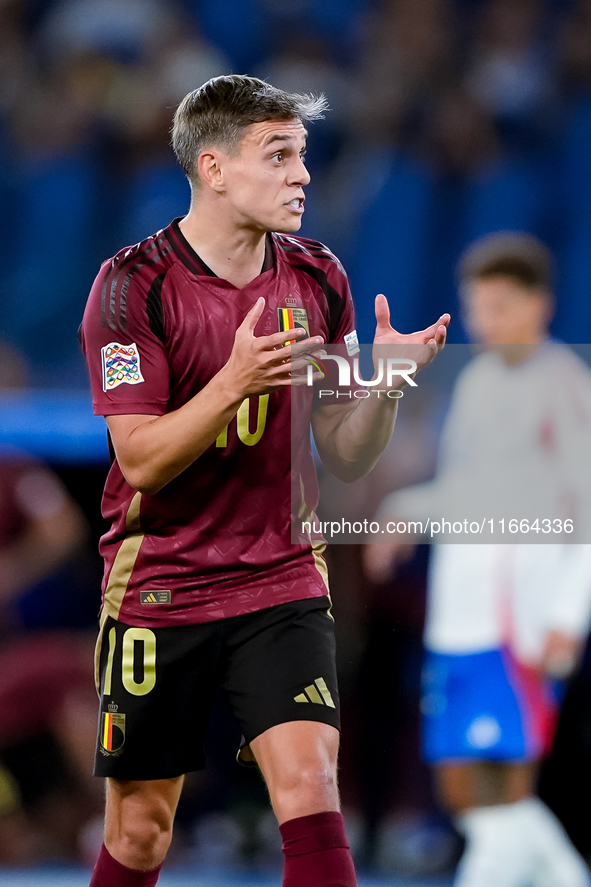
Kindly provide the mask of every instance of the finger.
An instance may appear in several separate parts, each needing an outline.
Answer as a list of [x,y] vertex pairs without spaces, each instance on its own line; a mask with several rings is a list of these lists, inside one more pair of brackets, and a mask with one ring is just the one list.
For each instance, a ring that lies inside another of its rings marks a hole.
[[285,378],[281,377],[275,380],[271,380],[265,385],[257,389],[257,394],[270,394],[282,388],[292,386],[292,380],[289,376]]
[[444,325],[440,325],[435,332],[433,340],[440,349],[446,343],[447,335],[447,327]]
[[[307,372],[307,368],[310,367],[314,368],[314,365],[311,361],[304,358],[296,358],[291,360],[291,372],[294,373],[305,371]],[[316,372],[320,373],[319,378],[324,378],[324,374],[321,369],[315,369],[315,373]]]
[[307,384],[308,376],[308,370],[312,368],[312,379],[317,381],[322,380],[325,376],[321,369],[311,364],[310,362],[303,359],[289,360],[276,360],[273,355],[273,360],[268,363],[266,373],[268,377],[274,380],[283,376],[303,379]]
[[446,331],[451,319],[450,314],[444,314],[433,324],[429,327],[423,330],[422,332],[426,337],[428,339],[435,337],[439,331],[442,326]]
[[390,311],[388,302],[384,294],[377,294],[375,301],[375,313],[377,324],[377,329],[381,331],[390,328]]
[[265,307],[265,298],[260,296],[250,310],[247,313],[239,329],[243,329],[254,334],[255,327],[262,314]]
[[320,336],[316,336],[316,337],[305,339],[290,346],[292,355],[293,357],[303,354],[326,356],[326,352],[324,348],[324,339]]
[[447,326],[442,325],[438,329],[435,338],[439,346],[445,344],[447,337]]
[[[292,364],[284,364],[269,371],[267,375],[267,384],[270,389],[278,386],[282,387],[287,386],[306,386],[310,384],[307,372],[295,372]],[[316,382],[321,381],[323,377],[315,370],[312,375],[312,382]]]
[[[296,340],[301,340],[303,336],[306,336],[306,330],[300,327],[272,334],[268,336],[257,337],[257,340],[263,349],[271,350],[282,347],[290,347],[289,342]],[[310,342],[316,342],[320,340],[320,337],[316,337]]]
[[433,346],[436,351],[440,350],[444,346],[446,342],[446,334],[442,333],[438,330],[435,336],[427,340],[425,344],[429,346]]
[[[300,387],[304,386],[309,385],[309,380],[307,374],[303,374],[293,375],[292,373],[291,379],[291,383],[292,387]],[[311,378],[312,383],[319,382],[324,379],[324,375],[317,371],[313,371]]]
[[269,350],[269,354],[264,357],[264,362],[270,365],[285,365],[294,358],[293,347],[295,346],[288,344],[281,346],[277,345],[273,348],[268,349],[264,347],[265,351]]

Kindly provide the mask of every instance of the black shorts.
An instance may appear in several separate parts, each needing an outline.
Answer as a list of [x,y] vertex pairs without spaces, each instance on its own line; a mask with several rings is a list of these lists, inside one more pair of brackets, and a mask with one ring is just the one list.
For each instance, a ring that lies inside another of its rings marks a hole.
[[203,739],[218,687],[237,720],[247,743],[274,725],[297,720],[321,721],[340,729],[340,711],[336,676],[334,625],[327,596],[291,602],[249,614],[201,624],[150,629],[133,627],[108,618],[101,633],[97,651],[100,670],[101,701],[94,775],[133,780],[169,778],[204,768]]

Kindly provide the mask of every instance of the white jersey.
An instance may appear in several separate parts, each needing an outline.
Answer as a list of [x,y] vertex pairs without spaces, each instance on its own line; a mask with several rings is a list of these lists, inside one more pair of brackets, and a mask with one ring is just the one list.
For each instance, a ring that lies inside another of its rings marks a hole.
[[[566,346],[547,342],[521,363],[509,367],[498,354],[489,351],[472,360],[457,382],[442,436],[437,477],[432,481],[394,493],[383,502],[379,516],[424,521],[448,517],[450,508],[458,514],[475,502],[483,513],[493,514],[500,501],[513,503],[505,519],[524,517],[518,512],[526,489],[541,518],[572,517],[578,532],[571,538],[588,540],[591,462],[591,370]],[[434,651],[459,654],[486,651],[508,643],[522,661],[534,663],[539,659],[547,631],[554,628],[576,638],[586,634],[591,616],[591,544],[527,544],[436,544],[432,553],[425,644]]]

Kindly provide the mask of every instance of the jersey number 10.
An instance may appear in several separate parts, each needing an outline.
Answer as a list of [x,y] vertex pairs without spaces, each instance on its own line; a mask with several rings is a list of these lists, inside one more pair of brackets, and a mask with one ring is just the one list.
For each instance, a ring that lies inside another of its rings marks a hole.
[[[256,424],[256,430],[253,432],[249,431],[251,426],[250,419],[250,408],[251,398],[247,398],[243,401],[238,410],[236,416],[238,437],[242,443],[248,446],[253,446],[259,442],[265,430],[269,397],[268,394],[258,396],[258,404]],[[221,448],[226,447],[228,442],[228,426],[226,426],[216,440],[216,447]]]
[[[125,632],[123,636],[121,659],[121,676],[123,686],[128,693],[135,696],[144,696],[152,691],[156,683],[156,635],[148,628],[130,627]],[[103,695],[110,697],[113,671],[113,663],[117,641],[116,630],[113,626],[109,632],[108,642],[109,642],[108,656],[103,689]],[[136,679],[138,670],[141,675],[141,680]]]

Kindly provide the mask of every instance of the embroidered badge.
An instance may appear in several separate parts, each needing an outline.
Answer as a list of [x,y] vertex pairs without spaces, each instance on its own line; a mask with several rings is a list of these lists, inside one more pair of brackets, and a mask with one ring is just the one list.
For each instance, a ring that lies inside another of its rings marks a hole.
[[118,706],[111,702],[108,707],[108,712],[102,712],[100,738],[100,747],[103,754],[116,756],[122,753],[125,740],[125,729],[126,715],[118,712]]
[[[291,329],[303,328],[307,334],[302,339],[308,338],[310,334],[307,312],[304,308],[278,308],[279,331],[285,331]],[[292,344],[297,340],[293,340],[285,344]]]
[[102,363],[103,389],[106,393],[121,384],[138,384],[144,381],[140,366],[140,357],[138,349],[135,343],[124,345],[113,341],[101,349]]
[[349,334],[345,335],[344,340],[346,347],[348,356],[352,356],[360,352],[360,347],[356,329]]

